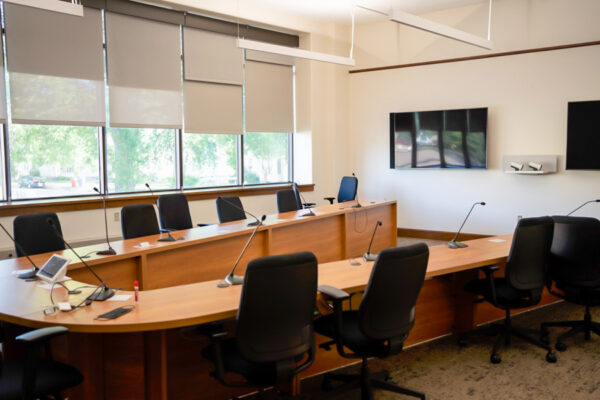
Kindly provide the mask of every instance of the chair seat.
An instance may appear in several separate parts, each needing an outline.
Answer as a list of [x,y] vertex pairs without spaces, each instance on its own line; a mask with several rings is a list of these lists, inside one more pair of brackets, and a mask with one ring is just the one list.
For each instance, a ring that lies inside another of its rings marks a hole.
[[[507,309],[524,308],[532,305],[535,303],[528,297],[530,292],[517,290],[509,286],[505,278],[495,278],[496,298],[499,305],[503,308]],[[471,293],[483,296],[485,300],[492,303],[493,301],[488,279],[481,279],[479,280],[471,281],[465,285],[465,290]]]
[[[276,379],[276,372],[275,363],[256,363],[246,360],[238,351],[235,337],[221,341],[220,345],[222,353],[225,372],[235,373],[243,376],[249,382],[256,386],[271,385],[275,383]],[[215,363],[214,352],[214,345],[211,344],[202,350],[202,355],[211,361]]]
[[556,282],[556,285],[563,293],[563,295],[559,296],[572,303],[582,305],[596,306],[600,305],[600,288],[590,288],[571,285],[565,282]]
[[[369,357],[375,357],[382,358],[387,357],[390,353],[389,348],[384,341],[370,339],[363,334],[359,326],[358,311],[343,311],[343,344],[354,352]],[[335,315],[331,314],[315,320],[315,331],[320,334],[331,338],[335,338]]]
[[[36,363],[37,372],[34,393],[35,396],[57,393],[71,387],[78,385],[83,381],[83,377],[77,369],[71,366],[58,362],[47,360],[43,360]],[[4,362],[1,367],[0,378],[0,397],[4,400],[22,400],[22,380],[24,368],[24,360],[9,360]]]

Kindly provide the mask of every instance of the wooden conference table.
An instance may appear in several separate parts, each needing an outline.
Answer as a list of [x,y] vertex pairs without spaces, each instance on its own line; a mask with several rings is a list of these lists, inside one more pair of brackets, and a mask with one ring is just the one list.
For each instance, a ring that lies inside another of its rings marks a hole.
[[[201,356],[201,350],[209,341],[202,337],[196,342],[182,337],[180,328],[193,325],[227,320],[235,317],[242,287],[217,288],[214,280],[141,291],[139,305],[132,312],[112,321],[102,322],[95,320],[98,314],[133,301],[93,303],[90,307],[72,312],[45,316],[42,311],[49,303],[49,291],[40,287],[35,283],[25,282],[14,277],[13,272],[22,264],[8,261],[0,262],[0,320],[4,321],[10,338],[21,329],[57,325],[67,326],[71,333],[56,339],[53,343],[54,356],[78,367],[86,377],[85,382],[70,392],[70,397],[80,399],[219,399],[241,394],[249,390],[225,388],[208,375],[213,366]],[[509,252],[511,235],[469,241],[469,247],[452,251],[444,245],[430,247],[430,258],[427,271],[427,279],[418,300],[415,326],[405,344],[412,344],[458,331],[470,330],[475,324],[502,317],[501,313],[484,304],[473,304],[472,298],[461,290],[463,283],[477,275],[477,267],[493,264],[503,264]],[[361,265],[355,267],[347,260],[319,264],[319,284],[328,284],[351,292],[363,290],[369,278],[372,264],[361,261]],[[341,359],[334,350],[327,352],[319,349],[314,363],[302,376],[309,376],[346,364],[349,360]],[[9,341],[5,347],[7,357],[13,357],[19,350]],[[61,288],[54,291],[56,301],[66,300],[66,292]],[[70,296],[70,303],[76,303],[92,289],[85,289],[83,294]],[[72,281],[66,284],[71,288],[81,286],[82,282]],[[545,293],[543,303],[555,300]],[[132,294],[126,290],[118,294]]]

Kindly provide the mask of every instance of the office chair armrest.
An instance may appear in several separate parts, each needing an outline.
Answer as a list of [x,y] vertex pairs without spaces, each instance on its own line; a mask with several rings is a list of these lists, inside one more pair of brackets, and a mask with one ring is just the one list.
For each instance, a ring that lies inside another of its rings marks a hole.
[[486,278],[488,282],[490,289],[492,304],[497,307],[499,307],[497,300],[495,284],[494,276],[494,272],[500,269],[498,266],[494,265],[490,266],[487,266],[483,268],[484,273],[486,274]]
[[26,333],[16,337],[15,341],[26,345],[27,346],[41,345],[50,339],[57,336],[67,333],[68,329],[66,327],[58,326],[53,327],[43,328],[32,331]]
[[331,203],[329,204],[333,204],[333,203],[335,199],[335,197],[324,197],[324,200],[327,200]]
[[340,302],[350,298],[350,294],[340,289],[327,285],[319,285],[317,290],[326,296],[335,303],[336,302]]
[[304,203],[301,205],[306,208],[313,207],[317,204],[315,203]]
[[212,225],[214,224],[206,223],[197,223],[198,228],[199,227],[203,227]]

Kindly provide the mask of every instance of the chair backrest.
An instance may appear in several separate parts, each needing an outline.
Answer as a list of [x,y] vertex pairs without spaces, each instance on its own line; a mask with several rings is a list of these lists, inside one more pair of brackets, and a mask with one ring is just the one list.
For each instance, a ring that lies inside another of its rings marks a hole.
[[155,211],[153,205],[149,204],[136,204],[132,205],[126,205],[121,210],[121,225],[123,238],[127,239],[145,236],[159,234],[160,232]]
[[424,281],[429,255],[428,246],[422,242],[405,247],[389,248],[380,252],[373,266],[370,277],[359,308],[359,323],[361,331],[369,338],[379,340],[404,340],[414,324],[416,301]]
[[[220,223],[242,220],[246,219],[246,216],[243,210],[243,206],[239,197],[237,196],[223,196],[216,199],[216,205],[218,217]],[[234,205],[240,208],[239,209],[233,206]]]
[[311,350],[314,345],[313,322],[317,285],[317,260],[313,253],[301,252],[292,254],[264,257],[253,260],[248,265],[245,274],[237,317],[236,337],[238,349],[245,359],[252,362],[275,362],[295,358]]
[[295,211],[299,209],[295,194],[293,189],[283,189],[277,191],[276,195],[278,212],[283,213],[291,211]]
[[553,216],[554,224],[554,234],[550,253],[549,266],[549,272],[552,278],[559,282],[571,286],[596,288],[600,287],[600,221],[594,218],[563,216]]
[[554,227],[554,223],[551,217],[539,217],[535,218],[524,218],[519,220],[514,233],[510,251],[507,259],[505,276],[509,285],[518,290],[527,290],[532,291],[532,296],[541,296],[541,291],[545,283],[546,269],[551,247]]
[[296,209],[302,209],[304,208],[302,200],[300,195],[300,191],[298,186],[296,182],[293,182],[292,185],[292,189],[294,192],[298,208]]
[[[56,213],[50,212],[45,213],[39,213],[20,215],[14,218],[13,225],[14,238],[28,255],[65,250],[65,243],[57,236],[53,227],[48,224],[47,220],[51,219],[59,233],[62,235],[61,225]],[[15,245],[15,250],[18,257],[25,256]]]
[[337,199],[338,203],[355,200],[357,192],[358,180],[355,176],[344,176],[341,181]]
[[182,193],[175,193],[173,194],[166,194],[158,197],[157,204],[161,228],[172,230],[178,230],[191,229],[193,225],[186,196]]

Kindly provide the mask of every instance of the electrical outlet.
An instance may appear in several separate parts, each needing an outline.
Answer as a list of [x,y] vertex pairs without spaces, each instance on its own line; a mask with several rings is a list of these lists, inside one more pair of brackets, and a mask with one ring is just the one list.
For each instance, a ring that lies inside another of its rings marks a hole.
[[517,216],[517,221],[520,221],[523,217],[520,215]]
[[119,212],[115,212],[114,215],[114,221],[117,222],[119,221]]

